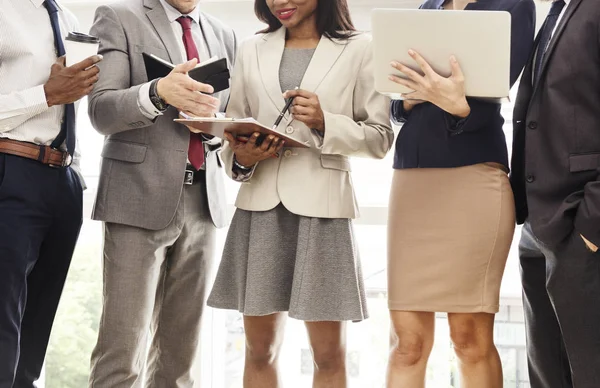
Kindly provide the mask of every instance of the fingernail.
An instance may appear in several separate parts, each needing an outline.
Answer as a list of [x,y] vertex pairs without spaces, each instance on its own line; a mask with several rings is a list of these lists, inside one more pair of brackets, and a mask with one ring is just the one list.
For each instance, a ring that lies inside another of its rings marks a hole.
[[272,140],[273,138],[273,137],[271,134],[269,137],[269,140]]
[[393,67],[395,67],[399,66],[399,63],[395,61],[393,61],[389,64]]
[[408,50],[409,55],[411,55],[411,56],[415,54],[415,51],[411,49]]
[[388,75],[388,79],[392,81],[394,80],[394,77],[390,75],[389,77]]
[[99,61],[103,60],[103,55],[99,54],[97,56],[97,61]]
[[450,58],[452,62],[457,62],[456,58],[453,54]]

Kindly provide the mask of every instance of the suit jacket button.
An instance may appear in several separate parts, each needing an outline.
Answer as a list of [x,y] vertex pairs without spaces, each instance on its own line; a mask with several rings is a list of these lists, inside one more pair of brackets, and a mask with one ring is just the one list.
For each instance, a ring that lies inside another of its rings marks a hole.
[[286,150],[285,150],[283,155],[285,155],[283,156],[287,158],[291,156],[292,156],[292,150],[288,149]]
[[529,183],[531,183],[535,181],[535,177],[533,175],[529,175],[526,177],[526,181]]
[[294,133],[294,128],[292,126],[288,126],[285,131],[287,134],[291,134]]
[[529,121],[528,128],[534,130],[538,128],[538,123],[534,121],[531,121],[530,123]]

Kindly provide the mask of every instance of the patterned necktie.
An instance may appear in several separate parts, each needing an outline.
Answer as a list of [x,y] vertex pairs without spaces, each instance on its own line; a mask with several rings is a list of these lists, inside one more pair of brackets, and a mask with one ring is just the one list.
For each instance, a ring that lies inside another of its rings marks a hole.
[[[61,126],[61,130],[59,134],[51,144],[51,148],[59,149],[63,142],[66,140],[67,151],[70,155],[74,154],[76,138],[75,127],[75,108],[73,103],[65,105],[64,117]],[[49,14],[54,36],[55,47],[59,57],[65,55],[65,50],[61,35],[58,14],[58,7],[55,0],[45,0],[44,5]]]
[[565,0],[555,0],[552,5],[550,11],[542,28],[539,43],[536,51],[535,70],[535,85],[537,84],[541,76],[542,70],[542,65],[545,57],[546,51],[552,38],[553,33],[560,15],[565,5]]
[[[201,135],[197,133],[190,133],[190,140],[188,150],[188,158],[193,167],[198,170],[203,166],[205,159],[203,144]],[[195,59],[200,60],[197,48],[192,36],[191,25],[192,27],[192,19],[186,16],[181,16],[176,20],[181,24],[183,31],[183,41],[188,60]]]

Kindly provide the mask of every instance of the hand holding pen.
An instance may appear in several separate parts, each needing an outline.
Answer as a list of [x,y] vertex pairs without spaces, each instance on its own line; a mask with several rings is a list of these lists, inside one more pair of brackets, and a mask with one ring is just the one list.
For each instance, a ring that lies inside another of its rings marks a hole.
[[321,107],[318,96],[314,93],[299,89],[284,92],[284,98],[289,98],[288,103],[293,102],[290,110],[294,119],[304,123],[310,128],[323,133],[325,130],[325,122],[324,113]]
[[[288,98],[287,99],[287,101],[283,109],[276,120],[272,128],[274,130],[279,126],[286,113],[290,108],[294,100],[295,96],[287,97],[286,97],[286,93],[290,92],[288,90],[285,94],[284,92],[284,98]],[[293,91],[297,91],[300,88],[296,87]]]

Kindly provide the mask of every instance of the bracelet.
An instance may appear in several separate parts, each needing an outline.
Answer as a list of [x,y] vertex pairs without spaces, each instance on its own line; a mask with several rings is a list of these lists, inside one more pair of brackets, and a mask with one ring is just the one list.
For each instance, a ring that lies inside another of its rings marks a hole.
[[242,170],[247,171],[248,171],[252,170],[253,166],[251,167],[246,167],[240,164],[234,157],[233,162],[235,166]]

